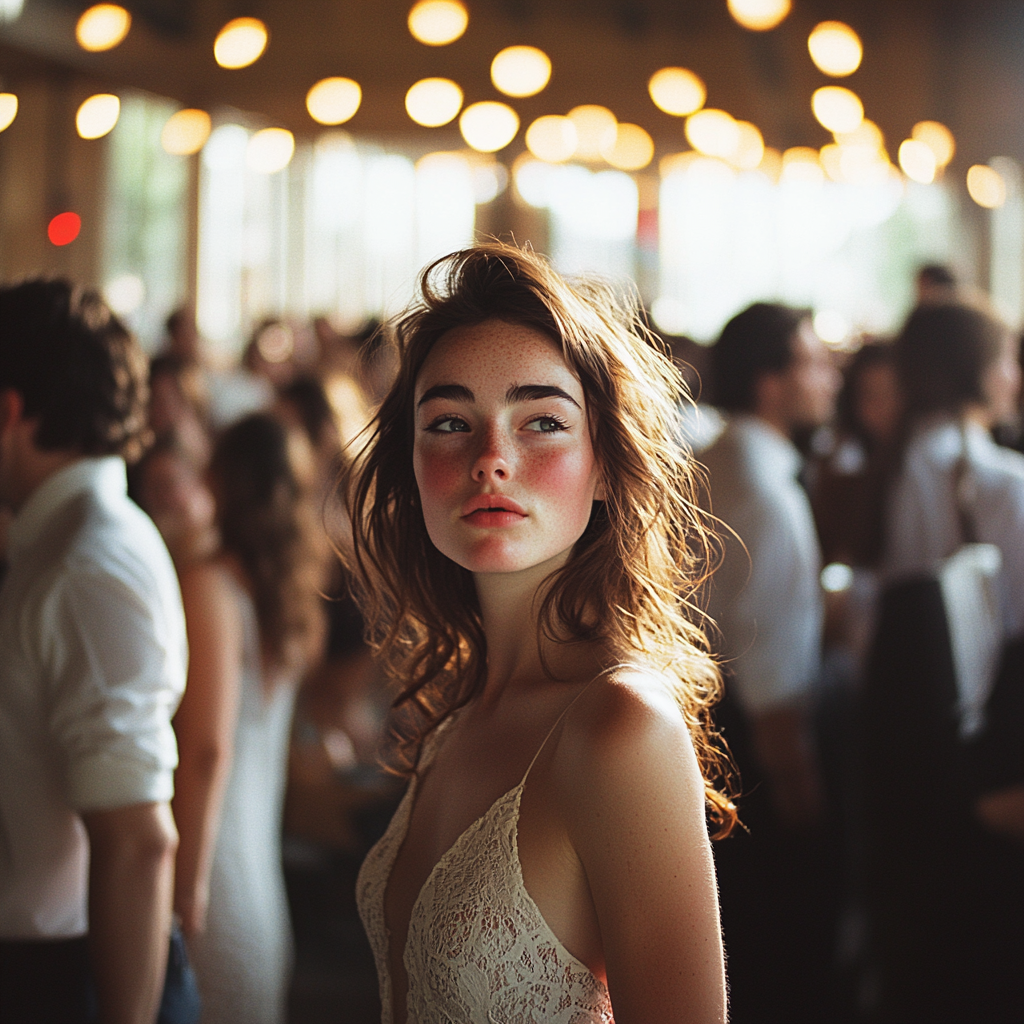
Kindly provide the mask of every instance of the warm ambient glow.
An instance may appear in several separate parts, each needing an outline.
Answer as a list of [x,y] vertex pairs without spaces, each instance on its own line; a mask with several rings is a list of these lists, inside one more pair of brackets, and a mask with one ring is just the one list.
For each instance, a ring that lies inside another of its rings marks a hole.
[[924,144],[931,150],[935,157],[936,164],[939,169],[945,168],[951,161],[955,153],[955,140],[950,130],[944,125],[935,121],[923,121],[914,125],[911,134],[911,138]]
[[966,180],[968,191],[972,199],[980,206],[991,209],[999,208],[1006,202],[1006,185],[1001,175],[994,169],[986,165],[973,165],[967,172]]
[[84,11],[78,20],[75,32],[77,41],[82,48],[91,52],[99,52],[114,48],[126,37],[131,25],[131,16],[125,8],[114,4],[97,4]]
[[602,151],[602,157],[614,168],[624,171],[637,171],[649,165],[654,155],[654,142],[650,135],[641,126],[621,122],[617,127],[616,133],[610,146],[606,146]]
[[929,184],[934,181],[937,168],[937,164],[934,153],[924,142],[912,139],[908,139],[901,143],[898,153],[899,165],[907,176],[914,181],[924,184]]
[[473,104],[465,109],[460,118],[459,124],[462,135],[470,147],[481,152],[496,152],[510,143],[517,133],[519,126],[519,117],[512,108],[500,102],[486,101]]
[[535,95],[544,89],[550,80],[551,72],[551,61],[543,51],[531,46],[512,46],[502,50],[495,56],[491,66],[491,78],[494,85],[499,91],[509,96],[522,98]]
[[820,71],[834,77],[842,77],[852,74],[860,65],[863,54],[862,44],[858,35],[850,26],[838,21],[826,21],[817,25],[812,31],[808,40],[808,48],[813,61]]
[[0,93],[0,132],[6,130],[14,120],[18,111],[18,100],[16,94],[5,92]]
[[666,113],[676,116],[686,116],[695,112],[702,107],[706,99],[706,88],[704,82],[692,71],[679,67],[667,67],[659,70],[649,80],[648,87],[651,98],[657,107]]
[[819,123],[827,129],[836,133],[847,133],[856,130],[863,120],[863,105],[855,93],[843,87],[837,86],[826,86],[815,90],[812,96],[812,110]]
[[76,127],[81,139],[96,139],[106,135],[113,129],[117,122],[120,110],[120,100],[115,94],[96,94],[84,101],[78,109],[76,117]]
[[412,120],[421,125],[428,127],[437,127],[448,123],[456,117],[462,105],[463,93],[460,87],[453,81],[443,78],[428,78],[415,83],[407,92],[405,102],[407,112]]
[[360,106],[362,95],[360,84],[349,78],[343,77],[329,77],[318,82],[307,92],[306,103],[307,109],[311,117],[320,124],[329,125],[337,125],[346,122],[352,118]]
[[214,55],[217,63],[222,67],[230,69],[239,69],[253,64],[264,52],[268,39],[267,29],[261,20],[249,17],[241,17],[229,21],[221,30],[214,43]]
[[408,18],[409,31],[418,41],[427,45],[436,46],[446,45],[460,38],[465,31],[468,24],[468,13],[464,5],[456,0],[421,0],[411,8]]
[[173,114],[165,124],[161,134],[161,143],[164,150],[171,155],[187,156],[199,152],[205,144],[211,132],[211,118],[207,112],[197,109],[184,109]]
[[268,128],[257,132],[249,139],[246,151],[246,164],[249,169],[258,173],[269,174],[275,173],[287,166],[293,156],[295,147],[294,136],[290,131],[280,128]]
[[763,138],[759,129],[749,122],[739,120],[736,124],[738,131],[738,143],[732,158],[732,162],[739,170],[753,170],[759,167],[764,156],[765,148]]
[[823,181],[825,175],[819,159],[819,155],[817,151],[808,147],[793,147],[783,152],[780,180],[784,182],[806,182],[815,183]]
[[874,122],[867,118],[863,118],[859,125],[852,132],[835,132],[835,138],[837,143],[844,146],[861,146],[870,148],[876,151],[884,151],[885,147],[884,135],[878,125]]
[[740,131],[734,118],[726,112],[712,108],[699,111],[688,118],[685,127],[686,138],[694,149],[707,156],[731,159],[736,153],[740,144]]
[[558,163],[566,161],[574,155],[577,145],[577,134],[575,126],[569,118],[561,115],[546,115],[535,120],[528,128],[525,137],[527,148],[534,156],[543,161],[551,163]]
[[773,29],[784,20],[791,10],[791,0],[728,0],[728,8],[731,15],[742,27],[755,31],[767,31]]
[[614,114],[608,108],[598,105],[588,104],[575,107],[567,115],[574,125],[577,135],[577,143],[576,156],[585,161],[595,161],[601,159],[603,151],[615,144],[618,121]]
[[48,224],[47,233],[50,242],[56,246],[62,246],[71,243],[78,237],[81,227],[81,219],[79,215],[73,212],[65,212],[54,216]]

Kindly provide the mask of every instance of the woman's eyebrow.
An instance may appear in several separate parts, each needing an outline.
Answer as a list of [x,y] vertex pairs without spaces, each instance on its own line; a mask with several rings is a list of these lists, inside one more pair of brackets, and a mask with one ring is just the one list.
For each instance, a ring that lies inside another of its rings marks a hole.
[[443,399],[457,401],[473,402],[475,397],[472,391],[466,386],[457,384],[440,384],[427,389],[417,403],[417,408],[429,401],[437,399]]
[[520,402],[532,401],[547,398],[559,398],[567,401],[580,408],[579,404],[574,398],[561,388],[551,385],[516,385],[509,388],[506,394],[506,404],[514,404]]

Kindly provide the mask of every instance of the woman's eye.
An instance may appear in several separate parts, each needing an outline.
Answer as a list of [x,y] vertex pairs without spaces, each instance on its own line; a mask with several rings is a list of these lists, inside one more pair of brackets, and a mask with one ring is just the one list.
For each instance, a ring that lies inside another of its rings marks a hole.
[[470,428],[466,421],[454,416],[446,416],[436,420],[427,428],[429,431],[443,433],[468,432]]
[[531,421],[528,425],[528,429],[540,432],[554,432],[568,429],[567,425],[563,422],[555,417],[549,416],[543,416]]

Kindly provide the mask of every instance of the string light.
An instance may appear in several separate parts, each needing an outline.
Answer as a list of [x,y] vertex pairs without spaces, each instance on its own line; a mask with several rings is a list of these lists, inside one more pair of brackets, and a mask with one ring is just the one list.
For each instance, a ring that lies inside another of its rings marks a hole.
[[84,139],[96,139],[104,136],[112,130],[117,122],[120,110],[120,102],[118,96],[111,94],[96,94],[85,100],[78,109],[76,116],[76,126],[79,136]]
[[359,108],[362,97],[361,87],[354,80],[344,77],[330,77],[321,80],[311,87],[307,94],[306,101],[307,110],[312,118],[320,124],[329,125],[338,125],[346,122],[352,118]]
[[1002,175],[992,167],[985,165],[973,165],[968,170],[966,180],[968,191],[972,199],[979,205],[985,208],[992,209],[1001,207],[1006,201],[1006,185]]
[[544,89],[550,80],[551,72],[551,61],[543,51],[531,46],[512,46],[504,49],[495,56],[491,66],[491,78],[494,85],[499,91],[509,96],[520,98],[536,95]]
[[131,26],[131,15],[124,7],[113,4],[97,4],[84,11],[77,21],[75,33],[77,41],[82,48],[91,52],[100,52],[114,48],[124,40]]
[[648,166],[653,158],[655,146],[652,138],[641,126],[621,122],[617,127],[613,143],[602,150],[602,155],[608,164],[620,171],[636,171]]
[[428,78],[415,83],[407,92],[405,102],[407,113],[414,122],[427,127],[436,127],[449,123],[457,116],[462,106],[463,98],[463,91],[455,82],[445,78]]
[[161,133],[161,145],[166,152],[172,155],[190,156],[200,151],[205,144],[211,132],[211,119],[209,114],[202,110],[190,108],[178,111],[167,120]]
[[47,232],[48,238],[54,246],[63,246],[71,243],[78,237],[81,227],[81,219],[78,214],[70,211],[58,214],[51,219],[48,225]]
[[825,174],[820,162],[818,151],[808,147],[793,147],[783,152],[780,180],[786,182],[820,183],[824,178]]
[[815,117],[823,127],[835,133],[849,133],[858,128],[863,119],[863,104],[854,92],[840,86],[827,86],[816,89],[812,96],[812,109]]
[[0,132],[6,130],[16,118],[19,104],[17,96],[13,93],[3,92],[0,95]]
[[507,146],[515,136],[519,127],[519,117],[512,108],[500,102],[486,101],[473,104],[464,110],[459,120],[460,130],[465,140],[470,147],[481,152],[495,152]]
[[458,0],[421,0],[411,8],[408,18],[408,28],[414,38],[425,45],[438,46],[450,44],[462,36],[468,24],[468,13],[464,5]]
[[735,155],[740,144],[740,131],[734,118],[725,111],[711,108],[696,112],[687,119],[685,127],[686,137],[695,150],[707,156],[730,159]]
[[820,71],[834,77],[844,77],[853,73],[860,65],[863,54],[862,44],[858,35],[850,26],[838,21],[826,21],[817,25],[812,31],[808,39],[808,48],[813,61]]
[[246,149],[246,164],[249,169],[258,173],[267,174],[276,173],[288,165],[294,153],[295,143],[293,134],[285,129],[273,127],[256,132],[249,140]]
[[573,108],[567,115],[574,125],[577,135],[576,156],[585,161],[596,161],[602,159],[602,151],[614,145],[616,136],[618,122],[614,114],[607,108],[599,105],[585,104]]
[[648,84],[649,93],[656,106],[663,111],[674,116],[686,116],[695,112],[702,107],[706,99],[706,88],[704,82],[692,71],[679,67],[666,67],[654,73]]
[[937,163],[933,151],[923,142],[913,139],[908,139],[901,143],[898,152],[898,159],[900,166],[906,175],[914,181],[924,184],[929,184],[934,181],[937,168]]
[[229,69],[238,69],[251,65],[264,53],[268,40],[268,32],[263,22],[258,19],[249,17],[240,17],[230,21],[221,29],[214,43],[214,54],[216,62],[222,67]]
[[569,159],[574,155],[577,145],[577,133],[574,123],[567,117],[559,115],[546,115],[535,120],[528,128],[525,137],[527,148],[536,158],[549,163],[560,163]]
[[955,141],[952,132],[944,125],[935,121],[922,121],[914,125],[911,134],[912,139],[921,142],[931,150],[935,158],[937,168],[942,169],[949,164],[955,153]]
[[733,18],[743,27],[753,31],[767,31],[773,29],[784,20],[791,10],[791,0],[728,0],[728,9]]

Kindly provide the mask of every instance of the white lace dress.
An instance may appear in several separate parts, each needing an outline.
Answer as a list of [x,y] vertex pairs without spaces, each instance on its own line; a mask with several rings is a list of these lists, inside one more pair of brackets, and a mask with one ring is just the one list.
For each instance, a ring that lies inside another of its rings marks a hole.
[[[520,784],[502,796],[460,836],[433,869],[413,905],[403,960],[408,978],[408,1024],[613,1024],[612,1010],[607,987],[561,945],[525,888],[518,854],[517,833],[520,803],[529,769]],[[388,960],[389,934],[385,926],[384,897],[388,879],[407,831],[418,789],[414,777],[384,836],[368,854],[356,883],[358,907],[376,960],[382,1004],[382,1024],[394,1024]],[[443,726],[429,738],[420,761],[425,769],[436,752]]]

